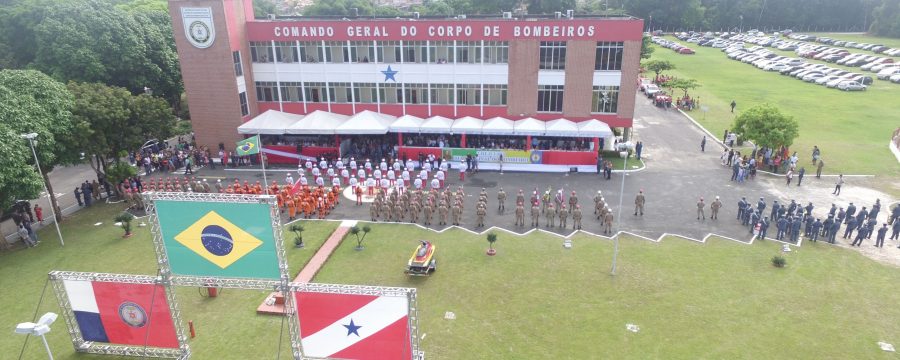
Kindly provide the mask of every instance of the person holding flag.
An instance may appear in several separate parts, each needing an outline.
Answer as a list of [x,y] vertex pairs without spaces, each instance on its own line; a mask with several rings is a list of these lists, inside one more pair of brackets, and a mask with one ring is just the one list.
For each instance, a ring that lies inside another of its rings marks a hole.
[[259,135],[257,135],[237,142],[235,151],[237,156],[247,156],[252,155],[259,154],[260,158],[260,162],[263,173],[265,188],[268,188],[268,183],[266,177],[265,166],[265,162],[262,156],[260,139]]

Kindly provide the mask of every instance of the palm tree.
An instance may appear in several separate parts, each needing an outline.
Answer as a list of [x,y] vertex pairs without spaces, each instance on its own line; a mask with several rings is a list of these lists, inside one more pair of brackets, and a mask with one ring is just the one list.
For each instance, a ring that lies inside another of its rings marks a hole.
[[118,222],[123,229],[124,229],[125,233],[122,238],[132,236],[131,227],[131,221],[135,218],[132,214],[128,212],[124,212],[116,217],[115,216],[114,221]]
[[[350,233],[356,236],[357,241],[357,245],[356,250],[361,250],[364,248],[362,244],[367,234],[371,231],[371,227],[369,225],[365,225],[361,228],[354,226],[350,228]],[[361,231],[363,233],[362,237],[358,236]]]
[[305,229],[304,226],[298,223],[295,223],[290,226],[289,230],[295,233],[295,247],[298,248],[303,248],[304,246],[302,235],[302,233]]

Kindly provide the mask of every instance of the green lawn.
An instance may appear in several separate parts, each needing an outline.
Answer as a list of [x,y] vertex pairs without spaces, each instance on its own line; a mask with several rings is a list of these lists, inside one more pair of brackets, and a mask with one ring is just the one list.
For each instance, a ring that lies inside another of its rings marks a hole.
[[[541,234],[519,237],[498,231],[497,256],[488,258],[486,238],[458,230],[438,234],[402,225],[375,225],[363,252],[354,251],[354,243],[345,241],[315,278],[317,282],[417,287],[421,336],[427,334],[421,344],[430,359],[498,358],[503,359],[608,358],[612,359],[687,358],[734,359],[801,358],[885,359],[896,357],[877,348],[876,341],[900,343],[900,310],[895,306],[900,296],[894,289],[900,273],[853,252],[821,244],[808,245],[787,255],[789,267],[776,270],[769,261],[781,249],[777,243],[767,242],[749,246],[726,240],[713,240],[706,245],[673,238],[658,244],[636,239],[621,240],[618,276],[609,276],[612,242],[585,236],[576,237],[573,250],[563,249],[560,238]],[[418,239],[430,239],[437,245],[438,271],[430,278],[406,277],[402,270]],[[640,333],[627,332],[625,323],[640,325]],[[455,312],[457,320],[444,320],[445,311]]]
[[[112,226],[112,218],[122,210],[122,206],[104,204],[80,211],[66,220],[61,227],[67,244],[61,249],[53,227],[42,229],[39,233],[42,243],[35,249],[22,249],[0,253],[0,290],[0,326],[11,331],[18,322],[30,321],[47,278],[47,273],[52,270],[86,271],[152,275],[156,274],[156,259],[148,227],[136,227],[141,220],[134,221],[135,235],[127,239],[120,238],[123,232],[119,227]],[[176,291],[183,314],[183,321],[193,320],[199,336],[190,343],[196,359],[239,359],[274,358],[282,318],[275,316],[257,316],[255,309],[270,292],[226,289],[215,299],[202,297],[197,288],[180,288]],[[293,249],[292,235],[285,231],[289,269],[294,276],[337,226],[338,222],[304,221],[306,249]],[[57,359],[111,358],[103,357],[78,356],[75,352],[61,317],[47,337]],[[26,337],[21,336],[5,336],[0,339],[0,349],[5,349],[4,353],[17,354]],[[30,339],[23,359],[45,359],[45,351],[39,339]],[[60,311],[52,288],[48,286],[39,315],[49,311]],[[283,355],[289,355],[289,339],[285,325]],[[105,222],[100,226],[93,226],[98,221]],[[2,357],[15,359],[16,355]]]
[[699,109],[690,114],[714,134],[719,136],[732,125],[734,115],[730,113],[729,103],[734,99],[737,104],[736,112],[764,102],[772,103],[796,118],[800,126],[800,136],[791,147],[807,162],[814,145],[819,146],[826,164],[824,173],[874,174],[895,177],[900,175],[900,166],[887,147],[893,130],[898,127],[897,116],[900,111],[900,103],[896,100],[900,92],[900,85],[878,80],[867,91],[849,93],[812,84],[775,73],[763,71],[751,65],[728,59],[720,49],[692,45],[696,55],[680,55],[669,49],[657,47],[652,58],[668,60],[675,64],[677,69],[666,73],[671,75],[697,79],[703,87],[691,91],[692,96],[700,98],[701,105],[710,108],[705,116]]

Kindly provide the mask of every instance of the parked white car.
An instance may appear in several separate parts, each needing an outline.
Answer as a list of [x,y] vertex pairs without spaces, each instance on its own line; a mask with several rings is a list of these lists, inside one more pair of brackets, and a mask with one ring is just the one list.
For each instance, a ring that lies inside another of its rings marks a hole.
[[838,84],[837,88],[841,90],[848,91],[862,91],[866,90],[866,86],[861,84],[858,82],[850,80],[847,80],[842,82]]
[[881,80],[885,80],[889,79],[892,75],[900,74],[900,67],[893,67],[895,68],[890,68],[884,69],[882,70],[877,73],[877,78]]

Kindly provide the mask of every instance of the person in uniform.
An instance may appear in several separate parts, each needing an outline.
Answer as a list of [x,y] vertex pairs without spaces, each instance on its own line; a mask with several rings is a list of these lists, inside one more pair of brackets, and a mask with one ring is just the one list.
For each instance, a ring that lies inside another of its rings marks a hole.
[[515,222],[515,226],[524,226],[524,212],[525,214],[524,205],[520,202],[518,202],[515,211],[516,220]]
[[408,208],[409,208],[409,218],[411,223],[418,223],[419,217],[419,204],[416,202],[411,202]]
[[460,204],[459,202],[456,202],[453,206],[451,210],[452,214],[453,225],[455,225],[459,226],[460,224],[461,211]]
[[596,195],[594,196],[593,201],[595,205],[594,208],[594,214],[598,214],[601,207],[599,204],[602,198],[602,191],[598,190]]
[[[532,202],[531,213],[532,222],[531,226],[535,228],[540,226],[539,225],[539,220],[540,210],[536,201],[533,204]],[[900,224],[900,220],[896,223]]]
[[567,218],[569,213],[565,204],[562,204],[561,207],[558,212],[559,220],[559,224],[560,228],[565,229],[567,226]]
[[373,202],[370,206],[369,212],[370,212],[371,221],[376,222],[377,222],[379,204],[376,200],[376,202]]
[[427,201],[424,206],[423,209],[424,219],[424,223],[425,225],[429,225],[431,224],[432,214],[433,210],[431,201]]
[[606,234],[611,234],[611,229],[614,218],[610,208],[606,207],[605,209],[605,213],[604,220],[605,228],[604,230]]
[[497,197],[498,199],[498,211],[502,214],[505,210],[505,203],[507,195],[506,194],[502,187],[499,190]]
[[568,212],[573,212],[578,203],[578,198],[575,191],[572,191],[569,200]]
[[484,225],[484,218],[486,214],[486,212],[484,206],[478,206],[476,210],[477,222],[476,226],[479,227],[483,227]]
[[439,225],[446,225],[449,211],[449,206],[447,202],[442,200],[438,207],[439,221]]
[[639,212],[641,216],[643,216],[643,212],[645,201],[645,197],[642,190],[640,190],[635,199],[635,208],[634,215],[637,216]]
[[402,220],[402,214],[403,212],[402,203],[395,202],[391,208],[392,213],[391,216],[391,221],[396,222],[401,222]]
[[556,212],[553,203],[548,203],[547,206],[545,213],[546,219],[546,226],[549,227],[555,227],[555,222]]
[[582,215],[583,217],[582,211],[580,205],[576,205],[575,210],[574,209],[572,213],[573,219],[573,229],[578,229],[578,230],[582,229]]
[[719,210],[722,206],[719,196],[716,196],[715,201],[710,204],[711,214],[711,219],[716,220],[718,215]]
[[524,207],[525,201],[524,193],[522,189],[519,189],[516,196],[516,202],[517,204],[521,203]]
[[705,220],[705,214],[704,210],[705,206],[704,199],[701,197],[697,203],[697,219],[700,220],[701,218]]

